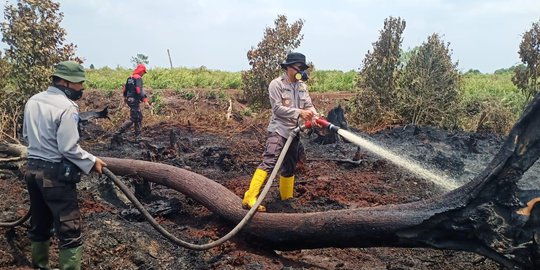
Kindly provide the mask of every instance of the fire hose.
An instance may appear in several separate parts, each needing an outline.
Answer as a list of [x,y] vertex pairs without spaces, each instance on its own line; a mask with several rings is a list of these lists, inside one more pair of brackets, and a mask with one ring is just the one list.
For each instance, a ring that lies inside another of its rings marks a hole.
[[20,225],[26,222],[30,217],[30,211],[26,211],[28,212],[22,217],[14,221],[8,222],[0,222],[0,227],[15,227]]
[[[305,122],[303,126],[299,126],[291,131],[274,167],[262,191],[258,197],[255,203],[241,221],[228,233],[219,239],[206,244],[193,244],[182,240],[173,235],[160,225],[156,221],[124,183],[106,167],[103,168],[103,173],[117,185],[117,186],[127,197],[151,225],[155,229],[166,238],[170,241],[179,246],[190,249],[200,251],[209,249],[217,246],[227,241],[239,232],[249,221],[255,213],[265,198],[282,164],[288,149],[293,140],[301,130],[310,129],[315,125],[327,128],[331,131],[336,131],[340,128],[332,124],[323,118],[316,118],[311,121]],[[0,227],[13,227],[23,224],[30,216],[30,210],[25,216],[13,222],[5,223],[0,223]]]

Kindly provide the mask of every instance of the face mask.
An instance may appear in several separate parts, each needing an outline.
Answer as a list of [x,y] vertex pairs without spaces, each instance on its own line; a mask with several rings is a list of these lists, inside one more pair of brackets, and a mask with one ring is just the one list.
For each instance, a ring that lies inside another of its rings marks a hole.
[[84,88],[79,91],[76,91],[70,88],[65,86],[55,85],[55,87],[59,89],[65,93],[65,94],[70,100],[75,101],[79,100],[82,97]]
[[298,72],[295,74],[295,78],[300,81],[300,80],[305,82],[306,81],[309,79],[307,72],[303,71],[297,69],[296,67],[292,66],[292,68],[296,71]]

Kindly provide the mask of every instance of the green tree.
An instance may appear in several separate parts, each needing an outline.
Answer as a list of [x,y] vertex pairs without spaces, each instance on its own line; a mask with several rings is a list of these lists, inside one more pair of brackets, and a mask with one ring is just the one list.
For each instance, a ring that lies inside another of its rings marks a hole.
[[63,18],[63,13],[59,12],[59,4],[49,0],[19,0],[16,5],[9,4],[5,6],[4,11],[5,22],[0,25],[2,33],[2,41],[8,45],[6,52],[6,60],[11,64],[11,77],[15,86],[19,89],[24,96],[27,96],[44,90],[50,82],[50,78],[54,64],[66,60],[75,60],[81,62],[81,59],[74,57],[74,51],[76,46],[72,44],[64,44],[66,31],[59,25]]
[[403,69],[409,62],[413,55],[418,51],[418,47],[414,47],[413,49],[409,48],[406,50],[401,50],[399,64],[399,69]]
[[476,75],[480,75],[482,74],[480,70],[476,69],[470,69],[464,73],[467,75],[473,74]]
[[248,103],[256,106],[269,107],[269,103],[267,91],[269,83],[280,74],[281,69],[279,64],[285,59],[287,54],[297,48],[300,44],[303,37],[300,33],[303,26],[303,20],[298,20],[291,24],[287,24],[287,16],[278,14],[278,18],[274,21],[275,27],[273,28],[267,27],[262,41],[258,43],[256,48],[251,48],[247,53],[248,61],[251,69],[242,73],[243,86],[243,92]]
[[539,91],[539,82],[538,78],[540,74],[540,21],[532,24],[532,26],[530,30],[524,33],[522,40],[519,47],[519,54],[522,62],[525,66],[516,68],[514,71],[514,75],[512,79],[513,83],[519,88],[526,97],[527,102]]
[[137,55],[131,58],[130,62],[132,63],[133,67],[135,67],[139,64],[143,64],[147,65],[149,63],[148,56],[147,56],[143,54],[137,54]]
[[393,121],[394,115],[393,108],[395,99],[397,83],[399,76],[401,53],[400,47],[402,42],[402,34],[406,26],[406,22],[400,18],[389,17],[385,19],[384,26],[380,33],[379,40],[373,43],[373,52],[368,51],[364,59],[363,64],[358,76],[357,89],[358,93],[352,101],[351,107],[353,120],[366,126],[371,126],[379,124],[382,122]]
[[66,32],[60,25],[64,14],[59,11],[59,4],[48,0],[18,0],[16,4],[6,4],[4,8],[4,16],[5,20],[0,26],[2,34],[2,41],[7,44],[4,60],[9,64],[9,76],[10,84],[16,89],[0,89],[0,115],[4,116],[0,120],[0,139],[8,138],[13,141],[17,141],[17,132],[20,128],[24,103],[29,96],[45,89],[49,84],[54,65],[60,61],[71,60],[82,62],[82,60],[74,56],[75,44],[64,44]]
[[523,64],[519,64],[519,65],[512,66],[508,68],[504,68],[498,69],[494,71],[494,74],[498,75],[499,74],[514,73],[517,68],[519,68],[524,65]]
[[5,58],[2,57],[2,53],[0,50],[0,91],[2,91],[8,82],[10,67],[9,63],[7,62]]
[[432,34],[415,52],[411,57],[408,63],[404,68],[397,97],[396,110],[401,118],[405,121],[416,125],[421,124],[431,125],[445,127],[453,127],[457,126],[457,115],[455,110],[458,108],[459,96],[459,84],[460,76],[456,66],[459,64],[452,62],[449,44],[445,44],[440,38],[438,34]]

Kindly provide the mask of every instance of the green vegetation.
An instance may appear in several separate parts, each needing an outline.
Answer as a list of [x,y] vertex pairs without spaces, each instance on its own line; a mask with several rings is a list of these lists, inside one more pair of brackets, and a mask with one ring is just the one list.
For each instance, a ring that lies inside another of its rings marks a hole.
[[[241,89],[241,72],[211,71],[201,68],[176,68],[171,70],[167,69],[152,69],[144,76],[145,86],[154,89],[174,89],[176,93],[184,99],[189,100],[197,98],[197,94],[193,89],[199,88],[211,90],[206,94],[209,98],[220,99],[227,99],[222,89]],[[477,110],[471,107],[487,106],[489,104],[497,103],[515,118],[519,115],[525,105],[526,99],[524,95],[512,82],[513,68],[500,70],[492,74],[484,74],[475,71],[463,74],[460,81],[460,88],[461,102],[468,107],[468,110]],[[358,73],[354,71],[316,70],[311,74],[309,82],[310,92],[336,92],[341,91],[354,92],[358,78]],[[126,79],[131,73],[132,69],[111,69],[106,67],[87,71],[89,80],[86,84],[87,88],[101,89],[113,95],[116,90],[121,89]]]
[[9,79],[10,68],[10,64],[6,61],[6,59],[2,57],[2,53],[0,50],[0,90],[4,89],[7,85],[9,83],[8,79]]
[[177,89],[176,92],[179,96],[186,100],[191,100],[197,98],[197,93],[194,91],[193,90]]
[[402,34],[406,26],[406,22],[400,18],[389,17],[385,19],[383,28],[380,32],[379,39],[373,43],[373,50],[367,52],[363,61],[363,66],[359,72],[360,78],[356,84],[357,94],[355,98],[350,104],[352,120],[357,123],[362,123],[365,128],[377,126],[383,124],[393,124],[399,116],[397,116],[395,111],[398,105],[397,94],[399,89],[398,83],[400,75],[401,60],[402,60],[400,47],[402,42]]
[[[186,88],[226,89],[237,89],[241,88],[242,82],[240,72],[227,72],[223,71],[209,70],[204,67],[191,69],[185,68],[164,69],[166,68],[149,69],[147,74],[144,77],[144,86],[153,89],[173,89],[179,91]],[[88,81],[85,86],[88,88],[108,90],[115,89],[121,89],[127,78],[132,73],[132,69],[125,69],[121,68],[113,69],[106,67],[96,69],[91,69],[87,70]]]
[[347,91],[352,91],[355,87],[356,82],[357,78],[357,73],[354,71],[342,72],[344,71],[331,70],[327,71],[315,70],[310,75],[310,79],[308,82],[310,92],[324,92]]
[[132,57],[130,61],[135,69],[135,66],[136,68],[138,64],[145,64],[145,65],[149,64],[148,56],[147,56],[143,54],[137,54],[136,56]]
[[[144,82],[145,86],[153,89],[174,89],[183,95],[194,97],[193,92],[185,89],[201,88],[206,89],[240,89],[241,72],[216,71],[212,71],[208,74],[199,73],[199,68],[192,69],[184,68],[175,68],[159,78],[154,77],[156,70],[167,70],[165,69],[150,69],[148,73],[144,76]],[[497,97],[506,96],[509,92],[515,97],[521,97],[521,93],[512,82],[513,71],[505,71],[492,74],[485,74],[473,72],[468,72],[462,75],[462,87],[466,96],[470,95],[475,96],[490,96]],[[350,71],[346,72],[334,70],[318,70],[310,74],[309,87],[310,92],[351,92],[355,91],[355,85],[358,75],[355,71]],[[132,71],[131,69],[112,69],[106,67],[93,70],[86,69],[89,80],[85,85],[88,88],[104,90],[112,90],[121,88],[125,81]],[[205,84],[195,83],[196,82],[207,81],[212,83]],[[172,82],[171,85],[167,85],[167,81]],[[236,83],[226,83],[234,80]],[[157,81],[161,79],[165,81]]]
[[153,110],[154,113],[159,114],[162,112],[163,106],[163,92],[160,90],[153,92],[151,97],[150,100],[150,104],[152,104]]
[[530,100],[535,94],[539,92],[540,82],[540,21],[533,23],[531,29],[525,32],[519,47],[519,54],[523,65],[518,66],[514,71],[514,75],[512,79],[514,83],[526,96],[526,100]]
[[448,48],[449,45],[444,43],[437,34],[433,34],[420,46],[413,52],[403,70],[399,83],[399,87],[396,98],[396,103],[394,109],[405,123],[441,126],[447,128],[452,128],[456,126],[459,118],[459,86],[460,75],[457,69],[457,63],[453,63],[451,59],[451,52]]
[[451,60],[452,51],[447,43],[443,42],[437,33],[432,34],[422,45],[406,52],[400,49],[401,35],[405,27],[405,22],[398,18],[389,17],[385,22],[378,40],[373,43],[373,50],[367,52],[357,85],[357,95],[349,104],[351,122],[367,130],[371,130],[388,125],[401,124],[429,125],[449,129],[463,129],[471,131],[484,131],[506,133],[520,115],[526,103],[538,90],[539,59],[540,37],[538,24],[534,24],[531,30],[525,33],[520,48],[520,56],[524,65],[499,70],[491,75],[484,75],[473,69],[464,74],[459,73],[457,69],[458,65]]
[[81,61],[75,54],[75,44],[65,44],[66,31],[60,26],[64,14],[59,10],[60,5],[50,0],[20,0],[13,4],[6,2],[3,12],[5,21],[0,24],[0,31],[2,35],[2,41],[7,45],[4,54],[0,53],[0,140],[8,138],[17,143],[17,134],[21,127],[24,104],[30,96],[45,89],[50,83],[50,76],[56,63],[66,60]]
[[[166,69],[162,68],[154,69],[149,69],[147,74],[144,77],[144,86],[153,89],[173,89],[187,100],[194,98],[194,94],[185,89],[199,88],[208,89],[242,89],[242,72],[233,72],[210,70],[203,68],[182,68]],[[354,91],[357,75],[355,71],[350,71],[346,72],[334,70],[326,71],[318,70],[311,73],[309,82],[310,92],[325,92],[348,91]],[[127,78],[133,70],[121,68],[113,69],[106,67],[96,69],[86,69],[88,80],[85,84],[87,88],[105,90],[110,90],[121,89]]]
[[512,72],[505,72],[507,73],[483,74],[465,74],[462,78],[462,89],[463,87],[462,97],[465,102],[469,102],[473,100],[497,100],[504,106],[510,109],[514,115],[521,112],[525,106],[526,98],[512,82]]
[[521,114],[527,102],[527,97],[512,82],[513,71],[507,71],[505,72],[497,72],[493,74],[483,74],[467,73],[463,75],[461,83],[462,89],[460,106],[464,111],[460,118],[461,122],[460,126],[464,129],[473,131],[490,130],[500,132],[506,132]]
[[66,32],[60,25],[64,15],[59,10],[59,4],[49,0],[37,1],[21,0],[14,4],[5,5],[4,12],[5,22],[0,24],[0,29],[2,33],[2,39],[8,46],[5,52],[5,60],[10,64],[10,77],[17,90],[23,94],[23,99],[45,89],[50,82],[50,75],[55,64],[61,61],[70,60],[81,61],[73,54],[76,46],[72,44],[64,44]]

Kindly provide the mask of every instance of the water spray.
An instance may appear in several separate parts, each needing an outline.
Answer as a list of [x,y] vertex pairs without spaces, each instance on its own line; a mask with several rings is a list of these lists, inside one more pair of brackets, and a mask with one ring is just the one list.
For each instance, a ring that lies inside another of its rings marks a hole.
[[[344,138],[372,153],[391,162],[400,167],[422,178],[430,181],[447,190],[453,190],[459,186],[455,181],[439,174],[434,173],[422,167],[412,160],[400,156],[391,151],[380,146],[347,130],[342,129],[323,118],[318,118],[313,121],[324,128],[337,133]],[[305,126],[309,128],[314,124],[311,122],[306,122]]]

